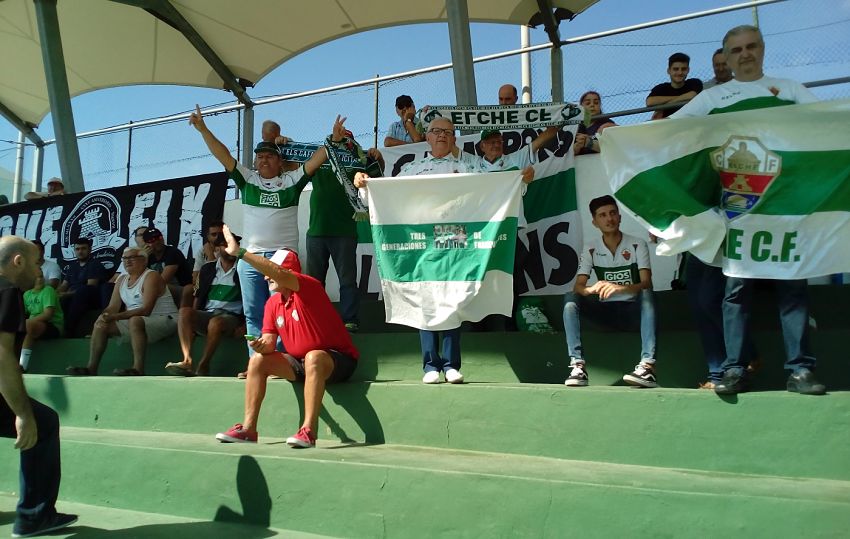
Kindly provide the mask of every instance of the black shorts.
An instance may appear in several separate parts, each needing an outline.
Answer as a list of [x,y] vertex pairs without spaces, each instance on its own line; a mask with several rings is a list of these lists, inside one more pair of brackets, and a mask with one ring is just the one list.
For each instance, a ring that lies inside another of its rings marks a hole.
[[[325,382],[330,384],[344,382],[350,378],[356,368],[358,361],[346,354],[335,350],[325,350],[332,357],[334,365],[334,369]],[[283,355],[288,361],[294,372],[296,377],[296,381],[303,382],[305,379],[305,374],[303,358],[296,358],[288,354]]]
[[55,339],[61,337],[61,331],[53,324],[49,322],[45,322],[45,329],[39,339]]

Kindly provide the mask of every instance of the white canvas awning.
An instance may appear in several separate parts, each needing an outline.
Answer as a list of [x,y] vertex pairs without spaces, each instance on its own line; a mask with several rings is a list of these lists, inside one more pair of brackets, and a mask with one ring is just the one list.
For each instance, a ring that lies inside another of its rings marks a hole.
[[[257,82],[277,66],[296,55],[330,40],[371,29],[423,22],[443,22],[447,21],[445,0],[390,1],[384,0],[313,0],[309,1],[211,0],[58,0],[57,11],[70,93],[74,96],[97,89],[134,84],[170,84],[217,88],[238,84],[235,79]],[[3,46],[0,92],[0,112],[37,126],[49,110],[48,93],[33,0],[2,0],[0,4],[0,42]],[[580,13],[598,0],[468,0],[469,20],[479,22],[526,24],[542,5]],[[189,38],[206,47],[234,77],[227,83]],[[186,35],[174,21],[162,16],[163,6],[179,15],[197,35]]]

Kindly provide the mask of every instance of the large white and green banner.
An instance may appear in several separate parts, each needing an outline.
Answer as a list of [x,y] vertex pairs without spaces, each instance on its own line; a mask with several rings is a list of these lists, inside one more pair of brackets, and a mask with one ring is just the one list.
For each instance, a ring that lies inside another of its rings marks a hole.
[[512,302],[514,251],[522,184],[516,171],[485,174],[457,174],[371,179],[368,191],[372,236],[385,304],[387,322],[431,330],[454,329],[464,321],[477,321],[489,314],[511,315]]
[[[577,126],[569,125],[561,128],[552,146],[538,150],[536,157],[534,181],[527,187],[522,206],[526,223],[517,233],[519,242],[517,255],[521,262],[521,274],[514,276],[518,281],[518,290],[523,295],[561,295],[572,288],[578,267],[578,255],[582,248],[581,220],[577,210],[576,181],[572,144]],[[426,142],[380,149],[386,162],[385,174],[395,176],[404,164],[426,156],[429,148]],[[528,151],[527,147],[538,135],[538,129],[502,130],[506,155],[518,151]],[[480,135],[458,136],[457,143],[464,152],[476,154]],[[362,234],[359,251],[363,257],[370,251],[368,235]]]
[[790,279],[805,278],[850,271],[850,100],[742,111],[697,118],[665,120],[641,125],[606,129],[600,137],[602,159],[616,198],[651,232],[662,239],[657,253],[670,255],[689,251],[706,262],[721,265],[726,275],[753,278]]

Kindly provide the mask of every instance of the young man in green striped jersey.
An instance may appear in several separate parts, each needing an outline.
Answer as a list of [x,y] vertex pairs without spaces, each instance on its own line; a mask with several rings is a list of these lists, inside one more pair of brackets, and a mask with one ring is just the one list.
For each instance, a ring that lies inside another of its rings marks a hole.
[[[585,360],[580,333],[580,314],[608,325],[640,326],[642,346],[640,361],[633,372],[623,376],[623,380],[632,385],[643,387],[658,387],[655,375],[656,331],[655,314],[649,253],[646,242],[638,238],[620,232],[621,215],[613,196],[606,195],[592,200],[589,205],[594,226],[601,231],[602,236],[586,245],[582,253],[573,292],[566,294],[563,314],[571,371],[564,384],[573,387],[588,386],[588,378],[585,368]],[[592,273],[599,280],[591,286],[586,285]]]

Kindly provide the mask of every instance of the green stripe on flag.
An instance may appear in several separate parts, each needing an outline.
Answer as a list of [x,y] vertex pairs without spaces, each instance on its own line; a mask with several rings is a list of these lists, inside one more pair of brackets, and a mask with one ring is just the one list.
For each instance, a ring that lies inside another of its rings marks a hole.
[[750,213],[769,215],[806,215],[818,212],[831,211],[850,211],[850,150],[837,150],[833,151],[801,152],[773,152],[781,157],[781,172],[768,187],[763,197]]
[[[664,230],[678,217],[697,215],[718,204],[720,197],[720,183],[717,173],[711,166],[710,154],[715,148],[709,148],[674,160],[664,165],[641,172],[615,192],[615,197],[640,217],[659,230]],[[705,182],[706,177],[717,179],[713,182]]]
[[523,200],[523,205],[526,219],[531,223],[547,218],[564,214],[577,209],[575,178],[575,169],[571,168],[547,177],[538,179],[529,184]]
[[[719,204],[720,196],[720,181],[717,172],[711,167],[710,154],[715,148],[708,148],[639,173],[615,193],[617,199],[654,227],[664,231],[679,216],[693,216]],[[850,211],[850,150],[800,152],[774,151],[781,159],[781,172],[772,182],[759,202],[750,213],[770,215],[805,215],[825,211]]]
[[500,222],[439,223],[408,225],[372,225],[372,232],[377,260],[383,280],[400,282],[443,281],[481,281],[487,271],[496,270],[511,274],[513,269],[517,223],[517,219],[512,217]]
[[725,107],[712,109],[708,114],[719,114],[739,111],[778,107],[796,104],[794,101],[781,99],[775,96],[766,96],[764,97],[759,97],[742,100]]

